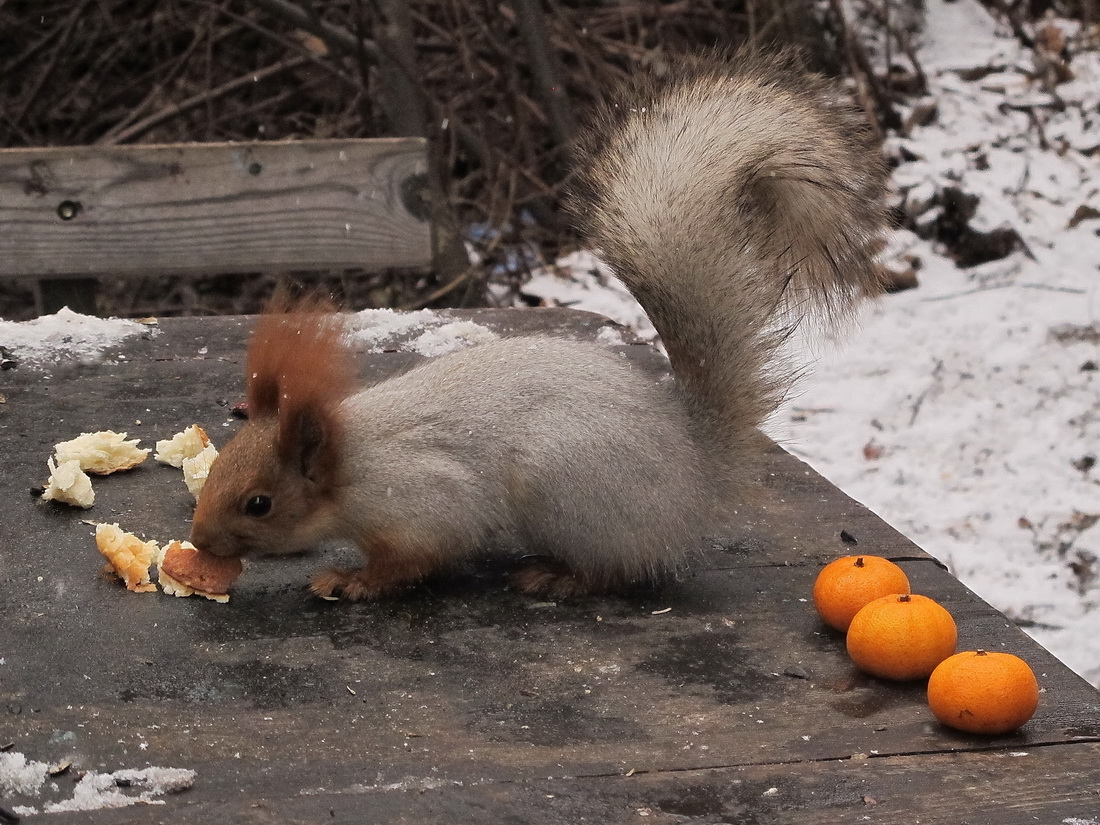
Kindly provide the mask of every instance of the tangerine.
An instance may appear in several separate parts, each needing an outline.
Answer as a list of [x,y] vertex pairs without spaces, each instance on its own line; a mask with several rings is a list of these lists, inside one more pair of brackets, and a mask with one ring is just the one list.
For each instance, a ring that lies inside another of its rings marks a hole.
[[846,633],[853,618],[860,609],[874,599],[893,594],[907,594],[911,592],[909,580],[902,568],[885,558],[864,555],[843,557],[828,564],[820,571],[813,587],[813,601],[818,614],[828,626]]
[[847,651],[859,668],[875,676],[901,681],[925,678],[945,659],[954,653],[957,640],[957,629],[951,614],[933,599],[919,595],[900,594],[886,596],[872,601],[862,608],[852,620],[847,637]]
[[959,653],[944,660],[932,673],[927,687],[928,701],[933,713],[943,724],[966,732],[984,734],[1004,734],[1020,728],[1032,717],[1039,703],[1039,687],[1033,671],[1026,662],[1013,654],[979,650]]

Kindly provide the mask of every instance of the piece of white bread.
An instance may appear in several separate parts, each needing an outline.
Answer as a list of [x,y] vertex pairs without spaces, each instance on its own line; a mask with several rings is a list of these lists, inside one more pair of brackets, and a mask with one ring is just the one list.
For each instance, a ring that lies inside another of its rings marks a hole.
[[156,442],[154,456],[155,460],[177,468],[182,468],[185,459],[193,458],[201,453],[211,442],[204,430],[198,424],[193,424],[170,438]]
[[157,560],[158,579],[165,593],[180,597],[196,595],[221,603],[229,601],[228,589],[241,573],[242,565],[239,558],[222,558],[201,552],[189,542],[173,540],[160,551]]
[[58,464],[51,456],[48,461],[50,474],[42,494],[43,500],[51,500],[83,508],[89,508],[93,505],[95,497],[90,478],[81,468],[79,460],[73,459]]
[[156,541],[145,542],[136,536],[121,529],[118,524],[101,523],[96,525],[95,536],[97,547],[107,560],[109,569],[122,580],[128,590],[135,592],[156,592],[157,586],[149,579],[150,568],[160,555],[160,549]]
[[83,433],[76,438],[56,444],[54,448],[58,465],[74,460],[78,461],[83,471],[101,475],[131,469],[144,461],[150,452],[149,448],[138,448],[139,439],[126,440],[126,433],[119,433],[110,430],[90,433]]
[[197,500],[206,481],[212,464],[219,454],[213,443],[208,443],[197,455],[183,459],[182,464],[184,479],[188,489]]

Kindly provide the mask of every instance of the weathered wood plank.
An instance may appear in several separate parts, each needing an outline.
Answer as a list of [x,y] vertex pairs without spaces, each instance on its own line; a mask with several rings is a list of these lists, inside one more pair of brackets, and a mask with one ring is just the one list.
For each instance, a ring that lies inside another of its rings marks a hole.
[[421,195],[426,167],[426,149],[422,139],[397,139],[23,149],[0,150],[0,276],[134,275],[346,268],[427,268],[431,263],[430,222]]
[[[516,782],[471,782],[463,785],[411,780],[388,787],[367,780],[354,787],[295,796],[273,785],[261,801],[229,795],[209,802],[190,795],[169,799],[170,810],[158,820],[174,823],[235,822],[280,825],[312,825],[321,821],[342,825],[357,825],[365,821],[415,825],[426,823],[467,823],[543,825],[594,823],[601,825],[719,825],[723,823],[767,823],[771,825],[911,825],[918,822],[927,825],[1092,825],[1100,811],[1100,744],[1081,744],[1007,752],[938,754],[711,769],[694,771]],[[137,825],[156,820],[156,810],[141,807],[98,815],[55,816],[50,822]]]

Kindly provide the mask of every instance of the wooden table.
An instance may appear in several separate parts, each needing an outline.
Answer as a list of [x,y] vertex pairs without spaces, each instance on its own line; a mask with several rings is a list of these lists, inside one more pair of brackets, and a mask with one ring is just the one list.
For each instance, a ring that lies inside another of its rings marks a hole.
[[[177,470],[153,463],[94,482],[98,501],[89,512],[38,501],[27,490],[45,481],[52,444],[85,431],[114,428],[150,444],[197,421],[221,444],[233,429],[227,410],[242,394],[246,319],[162,320],[159,334],[123,343],[124,360],[0,372],[0,489],[5,511],[0,525],[0,746],[44,763],[73,762],[38,799],[7,794],[1,805],[42,805],[71,796],[79,772],[157,766],[193,769],[194,786],[153,806],[46,816],[44,822],[769,823],[1095,823],[1100,817],[1100,696],[910,542],[777,447],[762,494],[721,546],[704,551],[684,580],[654,592],[557,604],[537,602],[504,589],[505,562],[487,562],[394,599],[376,603],[323,603],[304,592],[307,574],[347,552],[249,564],[228,605],[128,592],[102,575],[88,520],[113,522],[160,540],[186,536],[192,503]],[[924,704],[922,684],[891,684],[861,675],[847,660],[841,636],[821,626],[807,597],[820,565],[854,549],[840,539],[842,529],[859,541],[856,550],[893,557],[907,570],[916,591],[938,598],[959,621],[960,648],[1008,649],[1031,662],[1044,690],[1038,715],[1019,733],[995,739],[958,735],[937,724]],[[603,322],[593,315],[550,310],[465,314],[505,334],[520,330],[594,337]],[[418,358],[401,351],[364,356],[364,375],[374,381]],[[650,346],[625,344],[622,350],[645,369],[663,370],[664,362]]]

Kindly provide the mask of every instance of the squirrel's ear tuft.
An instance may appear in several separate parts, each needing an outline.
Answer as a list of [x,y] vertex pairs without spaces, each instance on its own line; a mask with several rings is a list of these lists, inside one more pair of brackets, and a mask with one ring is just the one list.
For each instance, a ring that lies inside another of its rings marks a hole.
[[313,297],[291,301],[281,291],[255,325],[247,355],[248,397],[250,417],[278,417],[277,443],[280,460],[305,469],[307,465],[314,468],[305,474],[326,473],[324,465],[337,457],[335,451],[340,439],[339,404],[354,391],[357,371],[354,356],[345,339],[345,323],[329,301]]

